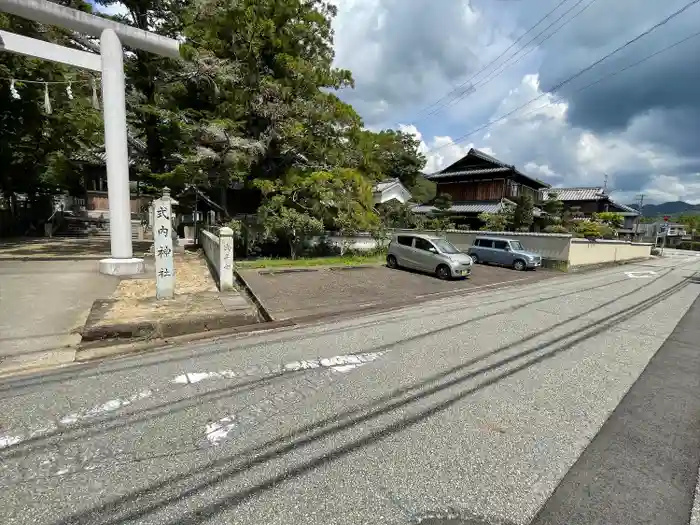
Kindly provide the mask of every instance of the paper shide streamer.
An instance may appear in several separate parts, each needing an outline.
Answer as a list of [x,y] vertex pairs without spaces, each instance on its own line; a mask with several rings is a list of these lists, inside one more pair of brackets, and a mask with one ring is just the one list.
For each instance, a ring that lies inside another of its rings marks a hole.
[[15,86],[15,81],[16,80],[12,79],[10,85],[10,91],[12,98],[16,100],[20,100],[21,99],[20,95]]
[[44,107],[45,111],[48,115],[52,113],[52,109],[49,94],[48,87],[48,83],[45,83],[44,86],[45,87],[44,94]]

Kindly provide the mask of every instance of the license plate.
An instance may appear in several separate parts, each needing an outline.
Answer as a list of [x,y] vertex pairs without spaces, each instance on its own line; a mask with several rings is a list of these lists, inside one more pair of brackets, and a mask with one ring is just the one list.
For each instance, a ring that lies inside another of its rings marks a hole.
[[466,276],[470,274],[470,270],[461,270],[459,275]]

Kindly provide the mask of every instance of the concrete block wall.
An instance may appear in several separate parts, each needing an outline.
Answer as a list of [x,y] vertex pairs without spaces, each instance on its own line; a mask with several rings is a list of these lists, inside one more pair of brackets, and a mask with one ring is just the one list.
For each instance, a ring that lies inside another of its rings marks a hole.
[[[570,234],[556,234],[521,232],[498,232],[467,230],[448,230],[437,234],[446,238],[460,250],[465,251],[471,246],[477,236],[500,237],[519,240],[525,249],[539,254],[546,261],[555,261],[559,263],[566,263],[569,259],[569,248],[572,237]],[[395,230],[395,234],[404,231],[408,232],[413,230]],[[424,231],[420,233],[436,234],[434,231]]]
[[584,239],[572,239],[571,242],[569,258],[569,266],[573,268],[610,263],[622,262],[647,258],[651,256],[652,243],[636,243],[627,241],[609,240],[599,240],[591,241]]
[[220,291],[228,291],[234,289],[233,264],[233,231],[227,227],[219,228],[217,235],[203,228],[199,232],[200,240],[205,256],[217,275],[218,281],[217,285]]
[[[465,251],[471,246],[477,236],[499,237],[518,240],[526,250],[539,254],[543,260],[543,266],[565,270],[572,268],[621,262],[646,258],[651,256],[652,244],[617,240],[602,240],[590,241],[586,239],[573,238],[571,234],[560,234],[521,232],[499,232],[464,230],[453,230],[443,231],[396,229],[387,235],[418,233],[445,237],[460,250]],[[369,251],[377,248],[377,240],[368,234],[359,234],[351,237],[343,237],[336,235],[327,236],[328,241],[338,246],[343,245],[348,249],[363,251]]]

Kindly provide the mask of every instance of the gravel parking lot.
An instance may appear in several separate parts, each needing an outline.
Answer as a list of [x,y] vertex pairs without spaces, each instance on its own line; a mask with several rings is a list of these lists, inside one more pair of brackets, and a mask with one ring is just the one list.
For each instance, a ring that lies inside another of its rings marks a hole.
[[469,279],[449,281],[441,281],[433,276],[404,270],[392,270],[383,266],[281,270],[244,270],[239,273],[275,320],[311,318],[369,309],[389,308],[411,304],[422,300],[479,290],[484,290],[545,279],[562,273],[540,269],[535,271],[519,272],[510,269],[491,266],[476,265]]

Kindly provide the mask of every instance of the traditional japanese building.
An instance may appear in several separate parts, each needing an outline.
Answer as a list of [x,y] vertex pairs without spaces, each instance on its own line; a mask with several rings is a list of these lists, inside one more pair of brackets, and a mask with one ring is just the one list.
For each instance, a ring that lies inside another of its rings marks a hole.
[[612,212],[621,215],[624,219],[623,226],[616,231],[621,238],[633,238],[640,213],[633,208],[613,201],[603,187],[576,187],[574,188],[549,188],[541,190],[541,201],[545,201],[553,195],[564,204],[564,209],[577,212],[581,217],[590,218],[595,213]]
[[[437,195],[446,194],[452,198],[452,206],[447,211],[456,223],[476,228],[481,225],[477,215],[485,212],[496,213],[501,210],[504,204],[525,195],[529,195],[536,206],[543,198],[542,190],[549,188],[548,184],[525,174],[512,165],[507,164],[472,147],[465,156],[441,171],[425,177],[437,184]],[[422,204],[411,209],[417,214],[431,214],[437,211],[432,204]],[[534,211],[539,215],[539,207]]]

